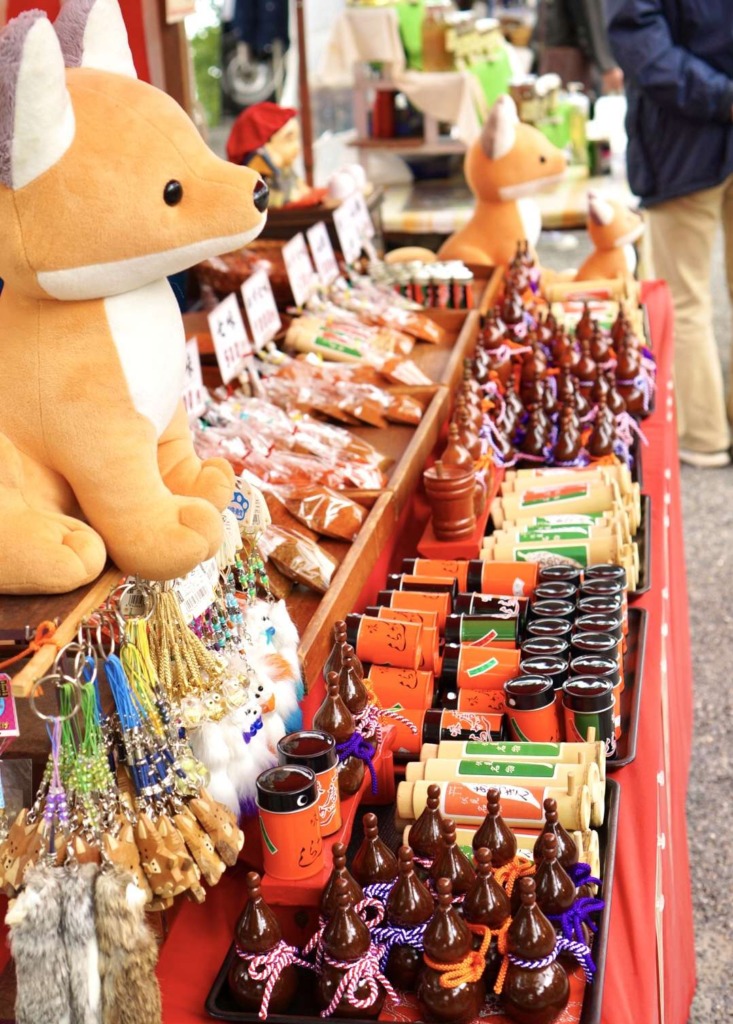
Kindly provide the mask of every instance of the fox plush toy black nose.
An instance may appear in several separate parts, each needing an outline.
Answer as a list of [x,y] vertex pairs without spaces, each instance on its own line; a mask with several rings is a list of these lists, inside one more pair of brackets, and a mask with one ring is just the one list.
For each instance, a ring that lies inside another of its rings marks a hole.
[[253,196],[254,198],[254,205],[259,212],[264,213],[268,206],[269,194],[269,188],[262,179],[256,183]]

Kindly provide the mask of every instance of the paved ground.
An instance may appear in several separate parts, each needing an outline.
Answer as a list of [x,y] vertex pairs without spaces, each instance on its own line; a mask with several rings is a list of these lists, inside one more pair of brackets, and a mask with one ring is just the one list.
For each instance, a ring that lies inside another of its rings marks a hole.
[[[692,865],[698,984],[689,1024],[716,1024],[733,1019],[733,970],[730,931],[733,914],[733,861],[729,855],[733,834],[729,797],[733,771],[730,736],[733,719],[733,690],[730,681],[733,658],[733,591],[730,580],[733,564],[733,470],[700,470],[682,467],[682,493],[694,679],[694,745],[687,806],[690,852]],[[727,303],[722,248],[719,243],[713,276],[716,334],[724,364],[728,362],[731,339],[731,319]],[[553,242],[560,244],[569,236],[545,236],[540,247],[541,262],[557,269],[579,265],[585,253],[585,236],[578,232],[579,247],[572,251],[560,251]]]

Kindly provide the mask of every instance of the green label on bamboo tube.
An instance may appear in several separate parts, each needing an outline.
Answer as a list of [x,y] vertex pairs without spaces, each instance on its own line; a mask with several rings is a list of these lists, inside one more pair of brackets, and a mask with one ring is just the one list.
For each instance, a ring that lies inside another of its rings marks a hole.
[[465,753],[468,757],[473,756],[492,757],[506,757],[514,754],[526,757],[559,757],[561,753],[560,745],[555,743],[528,743],[506,742],[491,743],[485,742],[467,742],[465,746]]
[[586,540],[590,538],[593,527],[587,524],[564,524],[560,525],[536,526],[529,527],[519,533],[519,542],[546,541],[556,539],[577,539]]
[[467,677],[474,678],[490,671],[496,667],[499,663],[496,658],[490,658],[484,662],[467,670]]
[[461,623],[460,642],[475,644],[479,641],[483,641],[487,644],[495,640],[504,641],[514,641],[516,634],[516,620],[488,619],[468,619],[464,617]]
[[556,564],[552,559],[569,560],[583,567],[589,565],[588,544],[565,544],[555,546],[551,549],[547,549],[540,541],[522,549],[514,549],[514,556],[517,562],[539,562],[545,560],[537,556],[544,555],[547,560],[547,564]]
[[536,527],[553,527],[561,525],[576,525],[580,524],[593,525],[607,513],[602,512],[592,512],[588,513],[581,513],[561,514],[542,516],[537,516],[532,525]]
[[492,776],[505,777],[509,776],[529,778],[553,778],[555,773],[555,765],[538,762],[510,762],[472,761],[460,760],[458,767],[458,776]]

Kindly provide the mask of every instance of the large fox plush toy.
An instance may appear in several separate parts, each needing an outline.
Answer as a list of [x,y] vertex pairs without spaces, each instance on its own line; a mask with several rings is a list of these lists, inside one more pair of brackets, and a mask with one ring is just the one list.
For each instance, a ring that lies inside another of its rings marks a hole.
[[158,580],[178,577],[215,553],[221,541],[220,513],[231,497],[234,475],[225,460],[199,461],[194,452],[181,396],[185,364],[184,332],[177,304],[166,277],[203,259],[244,246],[260,232],[266,216],[267,188],[255,173],[213,156],[182,109],[166,94],[137,80],[117,0],[68,0],[54,25],[38,10],[19,15],[0,33],[0,277],[6,282],[0,303],[0,593],[66,592],[96,577],[109,555],[123,572]]
[[469,222],[445,242],[438,254],[440,259],[457,259],[480,265],[508,265],[516,252],[517,242],[527,240],[533,248],[539,239],[541,221],[539,209],[529,197],[536,191],[560,179],[566,168],[566,156],[535,128],[519,121],[514,101],[504,94],[498,98],[490,111],[480,136],[467,151],[464,163],[464,171],[467,182],[476,198],[475,210]]

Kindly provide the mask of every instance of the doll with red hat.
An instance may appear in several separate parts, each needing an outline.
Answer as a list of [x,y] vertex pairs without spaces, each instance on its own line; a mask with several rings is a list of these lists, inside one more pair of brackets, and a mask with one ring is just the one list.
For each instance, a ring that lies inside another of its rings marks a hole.
[[270,102],[263,102],[247,108],[235,120],[227,144],[227,157],[232,162],[245,165],[258,172],[268,184],[270,191],[270,208],[288,204],[309,205],[319,202],[322,193],[309,188],[296,171],[295,164],[301,153],[301,137],[295,109],[281,106]]

